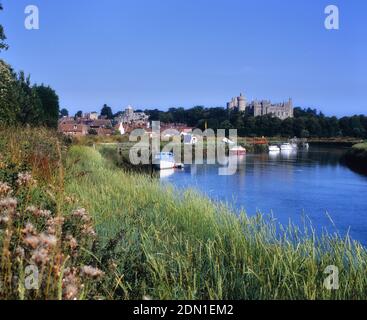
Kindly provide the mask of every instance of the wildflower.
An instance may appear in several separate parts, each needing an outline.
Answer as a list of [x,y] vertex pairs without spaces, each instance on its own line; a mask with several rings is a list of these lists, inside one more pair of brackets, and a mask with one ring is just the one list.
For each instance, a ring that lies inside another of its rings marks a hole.
[[90,236],[95,237],[96,235],[96,233],[94,229],[91,225],[83,225],[81,231],[81,233],[87,236]]
[[47,233],[51,235],[52,233],[52,235],[56,234],[56,231],[58,227],[62,227],[63,224],[65,220],[63,217],[54,217],[56,218],[51,218],[46,222],[47,228]]
[[9,216],[5,215],[1,216],[0,217],[0,224],[6,224],[8,223],[10,219],[9,220]]
[[81,209],[76,210],[71,214],[75,217],[79,218],[84,222],[90,222],[91,220],[91,218],[88,212],[83,208]]
[[64,298],[67,300],[76,300],[77,298],[78,292],[78,288],[75,284],[69,283],[71,284],[66,284],[63,291],[64,291]]
[[10,195],[13,191],[9,185],[5,183],[1,182],[0,183],[0,197],[6,197]]
[[23,248],[19,246],[18,246],[15,252],[15,255],[20,258],[23,259],[25,255],[25,251],[24,248]]
[[103,276],[104,274],[104,272],[103,272],[97,268],[96,268],[89,266],[84,266],[83,268],[82,266],[81,273],[82,275],[93,279],[97,279]]
[[50,226],[62,226],[65,220],[63,217],[54,217],[56,218],[51,218],[47,221],[47,225]]
[[36,228],[33,226],[34,225],[28,222],[25,227],[25,228],[20,231],[25,235],[36,235],[37,233]]
[[57,244],[57,238],[53,235],[49,235],[45,233],[42,233],[39,238],[40,238],[40,242],[41,242],[43,246],[50,248],[55,247]]
[[24,238],[23,242],[28,246],[34,249],[35,249],[39,246],[40,242],[40,240],[38,236],[32,235],[28,235]]
[[18,176],[17,182],[18,186],[28,186],[32,185],[36,183],[36,180],[33,179],[30,173],[26,172],[24,173],[19,173]]
[[14,211],[17,206],[17,200],[13,198],[6,198],[2,200],[0,200],[0,210],[10,210]]
[[69,235],[66,238],[66,239],[68,242],[68,244],[71,249],[72,250],[73,250],[77,249],[78,245],[78,242],[77,241],[73,236]]
[[51,215],[51,211],[47,210],[43,210],[39,209],[34,206],[30,206],[26,208],[26,212],[28,212],[32,214],[32,215],[36,217],[40,217],[49,218]]
[[44,248],[40,247],[33,251],[33,253],[31,259],[31,261],[35,263],[35,264],[39,264],[43,265],[47,264],[50,260],[50,255],[48,250]]
[[79,292],[80,285],[80,281],[78,277],[77,276],[77,269],[75,268],[66,268],[64,271],[64,276],[62,281],[63,291],[63,297],[68,300],[76,300]]

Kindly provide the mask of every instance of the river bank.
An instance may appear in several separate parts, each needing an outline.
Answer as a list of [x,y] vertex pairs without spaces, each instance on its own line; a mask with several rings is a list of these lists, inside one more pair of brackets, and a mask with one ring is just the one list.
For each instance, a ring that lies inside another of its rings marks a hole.
[[362,173],[367,173],[367,142],[363,142],[365,143],[359,143],[354,145],[348,150],[343,158],[343,161],[349,166],[353,169]]
[[[78,146],[71,149],[69,155],[69,162],[79,158],[78,164],[73,168],[76,177],[81,169],[91,173],[73,181],[67,187],[67,191],[78,197],[94,216],[97,227],[97,232],[103,236],[102,242],[117,236],[121,231],[123,235],[116,246],[116,253],[119,257],[116,277],[124,276],[124,298],[136,298],[146,295],[160,299],[326,299],[349,296],[343,291],[330,291],[323,288],[324,270],[330,264],[338,266],[344,270],[341,282],[348,283],[348,289],[353,296],[358,296],[359,288],[367,286],[367,283],[358,270],[359,264],[367,258],[366,253],[360,246],[328,236],[317,240],[312,236],[312,231],[302,239],[290,228],[283,237],[278,237],[273,223],[260,216],[249,218],[244,212],[239,218],[223,205],[214,203],[201,195],[188,191],[178,196],[175,189],[162,187],[159,182],[144,175],[125,173],[110,167],[99,153],[91,148]],[[354,256],[364,257],[355,265]],[[345,265],[344,259],[353,259]],[[351,286],[349,281],[360,283]]]
[[[12,129],[11,139],[4,135],[0,135],[0,145],[13,147],[1,158],[0,177],[10,183],[19,170],[28,170],[38,182],[36,187],[26,198],[20,192],[13,195],[24,209],[32,204],[43,210],[49,210],[64,222],[59,240],[62,259],[57,264],[62,272],[48,278],[38,291],[25,291],[22,297],[26,299],[44,298],[53,299],[66,299],[74,292],[76,299],[225,299],[364,299],[367,286],[367,280],[364,276],[367,252],[361,245],[348,239],[341,239],[336,236],[326,235],[321,238],[316,237],[311,229],[302,232],[291,225],[284,230],[278,228],[274,221],[260,215],[251,218],[242,211],[239,217],[228,207],[191,190],[180,192],[171,186],[162,186],[157,179],[148,175],[120,169],[95,148],[81,145],[64,145],[58,137],[43,131],[33,139],[30,131],[20,133]],[[21,231],[18,238],[6,238],[1,224],[0,242],[1,259],[7,263],[7,270],[12,270],[12,277],[19,277],[20,261],[25,265],[33,262],[27,250],[23,261],[17,259],[17,244],[26,241]],[[339,279],[341,290],[329,290],[324,287],[325,271],[330,264],[340,269]],[[29,218],[40,232],[45,232],[43,220],[32,215],[37,211],[31,210],[14,230],[22,230]],[[18,288],[7,287],[8,291],[2,293],[3,299],[20,298]],[[75,281],[76,291],[68,292],[74,287],[59,284],[63,278],[67,281]],[[33,162],[32,149],[44,156]],[[54,265],[48,259],[43,270],[53,270]],[[3,249],[8,247],[14,259],[9,260]],[[9,161],[18,163],[18,159],[27,166],[14,167]],[[83,238],[86,231],[90,232],[92,237]],[[84,225],[88,220],[94,225]],[[50,171],[45,170],[50,165]]]

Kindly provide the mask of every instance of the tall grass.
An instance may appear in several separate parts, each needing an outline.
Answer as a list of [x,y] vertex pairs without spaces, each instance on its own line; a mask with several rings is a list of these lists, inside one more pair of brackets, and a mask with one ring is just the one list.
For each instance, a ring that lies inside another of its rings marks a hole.
[[63,155],[65,151],[59,137],[52,131],[44,129],[13,128],[0,128],[0,299],[77,299],[92,298],[97,296],[98,280],[103,274],[100,270],[87,264],[97,265],[86,251],[91,249],[95,242],[95,234],[90,216],[83,208],[73,208],[73,202],[64,195],[64,174]]
[[[96,150],[83,146],[74,146],[69,150],[66,183],[66,192],[77,199],[80,206],[85,207],[92,215],[100,242],[93,254],[100,264],[106,266],[106,276],[100,291],[106,297],[112,299],[140,299],[146,296],[156,299],[365,299],[367,287],[366,269],[367,253],[362,246],[348,238],[342,239],[328,234],[318,238],[311,229],[299,230],[291,225],[286,228],[277,228],[274,222],[260,215],[250,218],[243,212],[239,217],[224,205],[215,203],[192,191],[181,193],[171,187],[162,187],[155,178],[117,169]],[[338,267],[340,287],[337,291],[324,288],[325,269],[331,265]]]

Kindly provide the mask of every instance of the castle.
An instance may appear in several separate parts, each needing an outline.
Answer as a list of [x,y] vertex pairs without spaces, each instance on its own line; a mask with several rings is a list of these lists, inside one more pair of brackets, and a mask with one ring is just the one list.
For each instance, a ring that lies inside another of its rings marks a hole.
[[262,100],[260,101],[256,100],[248,103],[245,97],[241,93],[240,96],[234,98],[229,102],[227,104],[227,110],[237,110],[241,112],[245,112],[248,114],[256,117],[257,116],[271,115],[278,118],[282,120],[289,118],[293,118],[294,114],[293,113],[293,102],[290,98],[288,102],[274,104],[267,100]]

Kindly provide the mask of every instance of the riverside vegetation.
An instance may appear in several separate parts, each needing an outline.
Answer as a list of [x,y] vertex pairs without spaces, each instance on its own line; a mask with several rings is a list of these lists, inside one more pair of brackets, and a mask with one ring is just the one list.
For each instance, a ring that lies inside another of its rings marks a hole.
[[[118,168],[98,151],[89,146],[64,143],[63,139],[47,129],[0,129],[1,160],[0,165],[0,205],[1,299],[259,299],[365,299],[367,281],[365,276],[367,252],[361,245],[349,239],[326,234],[318,238],[310,227],[300,231],[295,226],[280,227],[270,218],[261,216],[249,217],[243,212],[237,216],[228,205],[213,202],[201,195],[189,190],[183,194],[178,194],[173,187],[163,187],[155,177]],[[339,290],[327,290],[324,286],[325,270],[330,264],[339,268]],[[30,290],[23,284],[28,274],[24,271],[27,265],[38,266],[40,278],[39,288]]]
[[352,166],[360,168],[362,170],[366,171],[367,169],[367,142],[363,142],[353,145],[352,148],[346,153],[345,157],[345,161]]

